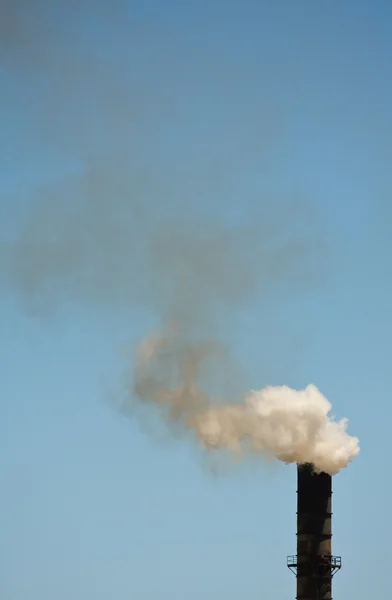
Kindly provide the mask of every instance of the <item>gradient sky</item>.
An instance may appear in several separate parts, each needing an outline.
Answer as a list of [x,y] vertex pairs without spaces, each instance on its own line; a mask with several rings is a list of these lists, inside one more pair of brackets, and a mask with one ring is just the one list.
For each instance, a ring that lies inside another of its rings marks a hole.
[[[142,200],[158,216],[168,210],[198,211],[216,220],[223,213],[234,227],[260,208],[283,213],[290,200],[306,206],[312,242],[309,251],[312,274],[280,292],[279,301],[247,301],[226,333],[234,352],[246,367],[246,388],[285,383],[299,388],[312,381],[331,400],[337,417],[349,416],[349,431],[361,439],[361,455],[334,480],[334,553],[343,556],[343,569],[335,578],[334,598],[381,598],[389,594],[389,510],[392,500],[389,470],[392,411],[390,407],[391,307],[392,302],[390,172],[392,120],[392,9],[386,1],[177,2],[106,2],[10,1],[0,3],[0,215],[2,242],[19,239],[21,225],[47,188],[58,190],[61,202],[74,202],[63,184],[90,164],[104,164],[101,175],[112,183],[98,198],[108,207],[124,189],[116,184],[116,172],[129,191],[136,173],[145,178]],[[66,294],[53,310],[33,312],[9,277],[1,277],[0,476],[1,480],[0,595],[4,600],[223,599],[295,598],[295,580],[286,567],[286,555],[295,552],[296,468],[253,460],[216,477],[204,467],[202,455],[190,441],[153,436],[138,420],[122,417],[112,405],[126,394],[128,347],[158,320],[151,304],[126,311],[118,298],[104,305]]]

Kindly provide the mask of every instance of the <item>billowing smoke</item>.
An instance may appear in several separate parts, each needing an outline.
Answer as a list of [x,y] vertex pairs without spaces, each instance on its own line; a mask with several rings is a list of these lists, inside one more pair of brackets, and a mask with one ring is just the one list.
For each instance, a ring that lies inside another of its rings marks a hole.
[[[211,39],[204,36],[200,55],[180,29],[173,35],[171,19],[159,14],[160,35],[121,2],[103,3],[80,2],[54,3],[47,0],[2,1],[0,5],[0,75],[8,112],[4,157],[5,170],[17,173],[17,193],[5,185],[0,207],[11,207],[1,216],[0,287],[22,300],[24,306],[43,316],[65,303],[121,315],[125,323],[141,310],[152,322],[161,321],[167,326],[165,335],[146,340],[135,363],[133,394],[142,404],[151,403],[171,422],[191,430],[206,448],[226,448],[236,453],[265,452],[287,462],[310,460],[319,468],[337,473],[358,451],[357,441],[345,435],[345,422],[336,423],[328,418],[330,405],[313,386],[299,393],[284,387],[252,392],[237,404],[228,389],[217,389],[216,379],[233,382],[236,351],[229,353],[233,368],[226,369],[227,346],[244,311],[268,315],[278,301],[289,301],[314,283],[322,271],[323,232],[318,219],[292,183],[289,194],[281,176],[289,150],[284,126],[289,120],[268,83],[269,64],[261,87],[240,68],[228,64]],[[85,30],[94,15],[92,30]],[[269,379],[267,359],[264,378]]]
[[213,398],[198,386],[198,379],[203,368],[203,362],[220,351],[214,343],[185,344],[177,338],[177,328],[171,328],[163,334],[147,337],[140,346],[135,367],[135,392],[142,402],[153,403],[162,410],[164,416],[190,430],[206,450],[223,449],[228,450],[238,457],[253,453],[259,453],[274,457],[286,463],[312,463],[315,471],[336,474],[350,462],[359,452],[359,440],[346,432],[347,419],[336,421],[330,416],[331,404],[314,385],[309,385],[303,390],[295,390],[286,386],[270,386],[247,394],[241,403],[225,403],[223,398]]

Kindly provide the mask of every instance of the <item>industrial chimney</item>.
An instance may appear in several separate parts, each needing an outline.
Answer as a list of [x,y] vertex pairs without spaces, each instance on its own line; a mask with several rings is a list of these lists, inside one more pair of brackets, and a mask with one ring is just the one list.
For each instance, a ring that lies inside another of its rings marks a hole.
[[326,473],[316,474],[311,464],[306,464],[297,466],[297,556],[288,556],[287,565],[296,575],[297,589],[296,600],[332,600],[332,577],[341,567],[341,557],[332,556],[331,545],[332,531],[331,527],[332,513],[332,477]]

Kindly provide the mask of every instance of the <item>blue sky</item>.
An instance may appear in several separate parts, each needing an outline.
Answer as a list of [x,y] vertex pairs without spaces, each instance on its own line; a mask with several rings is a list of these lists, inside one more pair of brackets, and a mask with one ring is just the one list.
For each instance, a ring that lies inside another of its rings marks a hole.
[[[349,468],[334,479],[334,552],[343,557],[343,569],[335,578],[335,599],[349,595],[360,600],[388,593],[388,518],[392,489],[388,475],[390,450],[391,260],[390,222],[391,94],[391,9],[388,2],[157,2],[83,2],[69,8],[44,0],[1,6],[0,21],[6,24],[0,43],[0,192],[2,313],[0,400],[1,480],[0,511],[4,517],[0,545],[0,590],[4,600],[122,599],[233,598],[295,598],[295,580],[285,567],[286,555],[295,551],[296,468],[252,460],[216,477],[205,465],[206,460],[191,440],[177,439],[138,418],[125,418],[116,409],[130,387],[130,346],[159,321],[172,298],[164,276],[174,275],[163,259],[152,275],[144,262],[150,231],[168,220],[175,231],[184,229],[185,248],[194,223],[208,223],[218,235],[222,221],[234,234],[239,227],[253,225],[257,240],[243,237],[239,268],[256,284],[270,255],[252,251],[275,228],[290,239],[281,277],[263,279],[260,294],[251,291],[244,301],[235,296],[236,285],[247,285],[233,267],[229,298],[200,272],[190,294],[207,310],[200,329],[219,329],[243,369],[237,386],[245,390],[283,382],[298,388],[314,382],[331,401],[338,417],[349,416],[349,431],[361,439],[361,454]],[[30,243],[43,239],[45,256],[37,266],[29,245],[22,247],[26,222]],[[83,199],[87,204],[80,220],[66,217]],[[292,241],[304,243],[304,252],[292,264]],[[18,250],[19,263],[9,262],[8,243]],[[129,252],[135,238],[137,259]]]

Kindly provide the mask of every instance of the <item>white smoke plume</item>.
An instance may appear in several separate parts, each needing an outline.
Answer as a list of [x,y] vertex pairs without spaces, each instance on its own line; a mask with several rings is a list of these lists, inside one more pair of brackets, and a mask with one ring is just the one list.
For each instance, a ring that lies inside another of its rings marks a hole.
[[[322,258],[324,243],[323,219],[313,213],[316,204],[303,197],[301,180],[286,185],[285,168],[292,146],[290,115],[276,99],[269,61],[258,69],[263,84],[248,76],[237,59],[227,63],[213,36],[199,54],[178,27],[174,36],[170,17],[160,35],[137,18],[128,3],[117,0],[104,4],[84,0],[64,2],[58,11],[50,0],[3,0],[0,4],[0,83],[3,91],[4,141],[0,150],[0,161],[17,179],[16,191],[6,184],[0,191],[0,288],[30,312],[45,318],[63,304],[87,307],[87,311],[114,314],[128,324],[140,310],[153,321],[176,322],[164,335],[147,339],[135,364],[134,394],[142,404],[151,403],[174,422],[192,430],[205,447],[269,453],[286,462],[310,460],[319,468],[337,473],[358,451],[357,441],[345,434],[345,422],[336,423],[328,417],[330,405],[313,386],[299,393],[287,388],[270,388],[248,394],[241,403],[233,404],[233,368],[224,369],[227,341],[234,338],[239,316],[257,306],[257,313],[268,320],[277,300],[289,302],[324,276]],[[259,359],[265,363],[264,380],[271,381],[274,367],[262,351]],[[87,36],[86,25],[94,14],[94,28]],[[213,393],[223,376],[227,388]]]
[[143,402],[151,402],[163,408],[170,419],[180,423],[192,432],[206,450],[224,449],[242,457],[248,452],[266,454],[286,463],[312,463],[316,472],[324,472],[334,475],[347,466],[359,452],[359,440],[346,432],[347,419],[336,421],[330,414],[332,405],[315,386],[310,384],[304,390],[295,390],[286,386],[271,386],[246,394],[242,403],[223,403],[217,399],[213,399],[198,387],[197,379],[203,360],[218,350],[215,344],[196,344],[179,347],[172,330],[163,335],[146,338],[140,346],[135,373],[135,392]]

